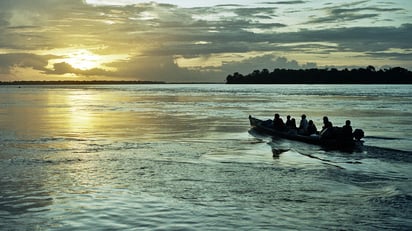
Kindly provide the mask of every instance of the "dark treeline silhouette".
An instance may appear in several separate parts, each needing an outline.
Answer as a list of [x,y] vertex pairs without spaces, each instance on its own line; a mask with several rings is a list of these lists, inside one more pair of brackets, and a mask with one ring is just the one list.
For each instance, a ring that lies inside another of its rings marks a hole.
[[284,69],[274,69],[271,73],[268,69],[256,70],[249,74],[243,75],[237,72],[227,76],[226,81],[227,84],[412,84],[412,72],[404,68],[397,67],[381,70],[377,70],[372,66],[367,66],[369,67],[348,70],[348,69],[339,70],[335,68],[327,69],[302,69],[298,70]]
[[67,80],[63,80],[61,81],[20,81],[4,82],[0,82],[0,85],[67,85],[88,84],[162,84],[166,82],[156,81],[125,81],[99,80],[85,81]]

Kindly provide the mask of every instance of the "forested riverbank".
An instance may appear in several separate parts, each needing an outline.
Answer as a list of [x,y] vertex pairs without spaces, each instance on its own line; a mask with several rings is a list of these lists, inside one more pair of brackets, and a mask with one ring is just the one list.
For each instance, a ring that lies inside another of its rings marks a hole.
[[286,69],[275,69],[271,72],[267,69],[259,70],[255,70],[251,73],[244,75],[236,72],[227,76],[226,83],[231,84],[310,84],[412,84],[412,72],[402,67],[396,67],[388,69],[384,69],[376,70],[372,65],[365,68],[339,70],[334,68],[330,69],[302,69],[298,70]]

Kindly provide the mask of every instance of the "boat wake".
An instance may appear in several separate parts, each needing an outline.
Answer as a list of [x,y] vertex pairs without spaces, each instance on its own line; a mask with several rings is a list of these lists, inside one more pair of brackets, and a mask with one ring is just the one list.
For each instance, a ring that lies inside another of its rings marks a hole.
[[375,136],[365,136],[365,139],[372,139],[387,140],[398,140],[402,138],[391,137]]

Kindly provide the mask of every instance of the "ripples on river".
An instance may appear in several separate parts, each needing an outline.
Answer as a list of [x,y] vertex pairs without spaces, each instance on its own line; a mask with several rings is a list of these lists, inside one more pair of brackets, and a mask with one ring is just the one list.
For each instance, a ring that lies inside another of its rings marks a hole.
[[[409,136],[412,132],[412,91],[410,86],[312,85],[273,85],[267,86],[235,85],[133,85],[107,86],[92,85],[88,86],[44,86],[0,87],[0,230],[89,230],[93,229],[206,230],[273,230],[280,229],[315,230],[323,229],[366,230],[387,229],[407,230],[412,227],[412,193],[411,186],[412,140]],[[250,130],[247,117],[251,114],[261,118],[271,118],[274,112],[299,118],[301,113],[306,113],[319,127],[322,115],[328,115],[336,126],[350,118],[354,127],[364,129],[367,135],[364,149],[351,153],[323,150],[316,146],[270,138]],[[289,150],[272,158],[272,148]]]

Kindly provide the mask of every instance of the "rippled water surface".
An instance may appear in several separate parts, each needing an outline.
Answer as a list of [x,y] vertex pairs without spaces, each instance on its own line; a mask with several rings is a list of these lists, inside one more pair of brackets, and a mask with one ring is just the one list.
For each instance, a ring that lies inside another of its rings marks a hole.
[[[412,103],[412,86],[315,85],[88,85],[74,86],[0,86],[0,230],[220,230],[315,230],[324,229],[347,230],[410,230],[412,226]],[[354,128],[362,128],[366,133],[364,148],[351,153],[322,149],[316,146],[268,137],[249,129],[248,115],[270,119],[275,112],[298,118],[303,112],[320,127],[321,117],[327,114],[335,125],[343,125],[346,119],[350,119]],[[288,150],[273,158],[273,150]]]

